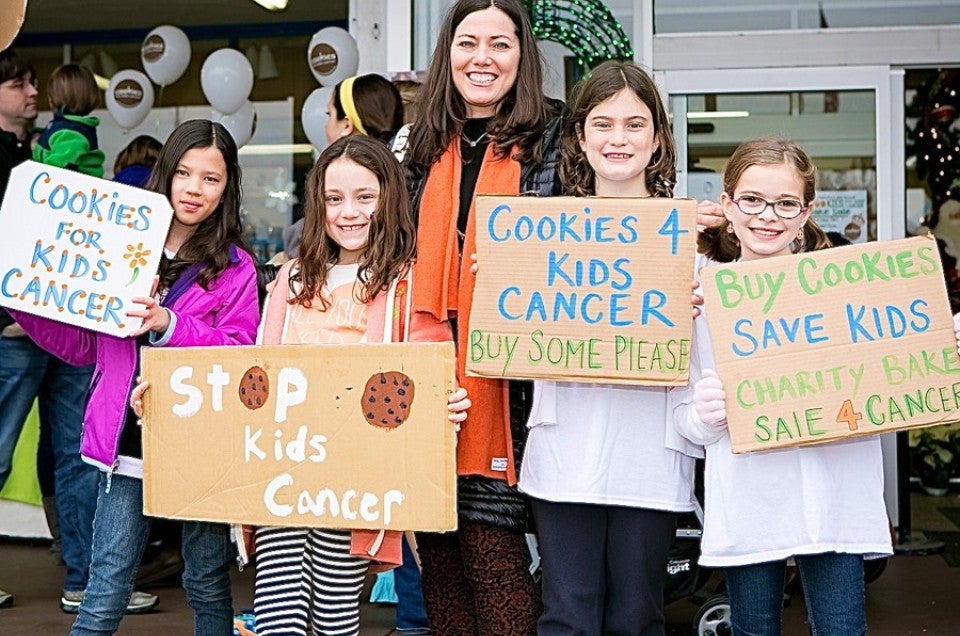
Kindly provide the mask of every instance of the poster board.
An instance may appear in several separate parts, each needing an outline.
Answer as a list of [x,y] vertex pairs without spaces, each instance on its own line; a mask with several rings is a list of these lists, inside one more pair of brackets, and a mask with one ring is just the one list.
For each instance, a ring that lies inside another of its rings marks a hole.
[[937,246],[931,236],[843,247],[788,256],[710,266],[700,272],[717,371],[724,384],[728,427],[734,453],[825,442],[844,438],[940,424],[960,419],[960,359]]
[[142,376],[152,384],[144,396],[143,440],[144,460],[144,513],[162,517],[276,526],[446,531],[456,528],[455,430],[448,419],[447,396],[454,386],[454,351],[452,343],[288,346],[288,345],[143,349]]
[[126,311],[144,308],[131,303],[131,298],[150,295],[153,279],[158,267],[173,212],[166,197],[153,192],[30,161],[13,168],[0,211],[0,232],[5,247],[0,252],[0,305],[115,336],[124,337],[140,326],[142,320],[126,317]]
[[836,232],[852,243],[866,243],[868,238],[868,192],[864,189],[856,190],[830,190],[818,191],[813,210],[813,216],[819,226],[826,232]]
[[696,202],[690,199],[477,196],[476,219],[478,269],[470,319],[466,370],[468,375],[514,378],[537,378],[669,386],[686,384],[692,323],[691,294],[696,236]]

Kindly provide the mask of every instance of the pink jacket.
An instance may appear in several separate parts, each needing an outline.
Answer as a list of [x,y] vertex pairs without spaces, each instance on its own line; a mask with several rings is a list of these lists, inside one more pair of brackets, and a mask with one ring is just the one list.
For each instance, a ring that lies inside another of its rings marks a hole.
[[[66,362],[78,366],[96,363],[84,416],[81,454],[85,462],[111,472],[116,467],[119,440],[127,412],[128,402],[138,371],[137,341],[133,338],[119,338],[10,309],[11,314],[37,345]],[[162,302],[174,315],[175,322],[158,345],[175,347],[253,344],[259,318],[256,274],[252,258],[243,250],[231,247],[231,265],[205,290],[195,281],[200,267],[189,268],[175,283]]]

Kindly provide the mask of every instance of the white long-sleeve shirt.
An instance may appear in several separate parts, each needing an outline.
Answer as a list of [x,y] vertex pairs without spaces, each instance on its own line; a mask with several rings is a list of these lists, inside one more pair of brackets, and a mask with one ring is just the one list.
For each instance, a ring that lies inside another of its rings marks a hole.
[[668,418],[668,395],[665,388],[564,382],[536,381],[533,407],[528,424],[530,429],[521,467],[519,489],[534,497],[555,502],[616,505],[679,512],[693,511],[692,493],[694,458],[684,451],[699,454],[700,450],[676,435]]
[[[867,558],[892,554],[890,530],[883,497],[883,470],[880,440],[876,435],[823,444],[733,455],[726,426],[718,427],[701,423],[694,406],[694,386],[705,368],[715,369],[706,317],[702,315],[694,320],[690,386],[672,390],[670,395],[676,430],[689,441],[705,446],[705,517],[700,564],[714,567],[737,566],[785,559],[797,555],[831,552],[864,554]],[[725,386],[732,386],[735,378],[723,379]]]

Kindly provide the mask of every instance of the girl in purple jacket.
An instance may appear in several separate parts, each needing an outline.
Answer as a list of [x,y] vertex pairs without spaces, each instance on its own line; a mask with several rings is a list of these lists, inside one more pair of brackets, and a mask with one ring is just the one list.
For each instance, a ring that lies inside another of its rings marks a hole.
[[[182,124],[169,136],[146,188],[167,195],[175,213],[167,235],[155,295],[133,299],[142,309],[128,311],[127,316],[143,319],[142,327],[126,338],[119,338],[17,312],[17,320],[38,345],[73,365],[96,364],[85,415],[81,453],[85,461],[99,467],[102,471],[95,518],[89,581],[71,635],[112,634],[117,630],[133,588],[136,570],[147,540],[150,521],[143,513],[141,442],[137,418],[127,403],[139,371],[139,346],[215,346],[253,343],[259,320],[255,266],[243,238],[240,217],[240,172],[236,144],[222,125],[205,120],[191,120]],[[202,522],[183,523],[184,588],[195,615],[195,634],[206,636],[231,635],[233,615],[229,571],[233,553],[227,525]]]

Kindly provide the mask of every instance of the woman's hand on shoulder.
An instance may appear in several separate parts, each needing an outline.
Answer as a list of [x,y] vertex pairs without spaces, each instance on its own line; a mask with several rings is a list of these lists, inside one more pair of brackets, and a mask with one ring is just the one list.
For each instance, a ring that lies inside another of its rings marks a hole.
[[696,214],[697,212],[697,220],[696,220],[698,231],[708,228],[714,227],[720,224],[724,218],[722,209],[718,203],[706,200],[702,200],[697,203]]
[[476,275],[478,271],[478,266],[477,255],[475,252],[470,255],[471,264],[470,271],[472,274]]
[[467,410],[471,407],[471,402],[467,395],[467,389],[459,387],[448,396],[448,408],[449,414],[448,419],[456,425],[456,431],[459,432],[461,425],[467,418]]

